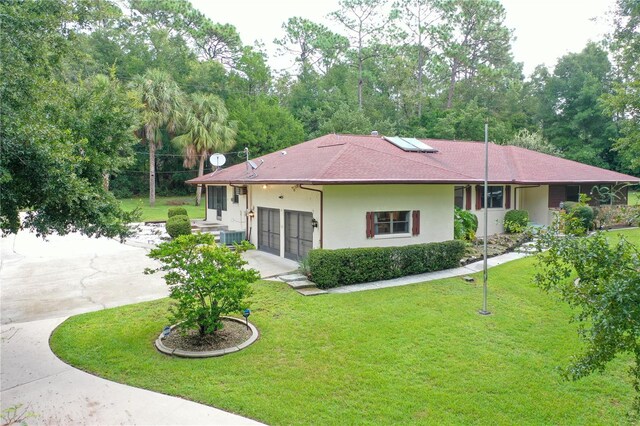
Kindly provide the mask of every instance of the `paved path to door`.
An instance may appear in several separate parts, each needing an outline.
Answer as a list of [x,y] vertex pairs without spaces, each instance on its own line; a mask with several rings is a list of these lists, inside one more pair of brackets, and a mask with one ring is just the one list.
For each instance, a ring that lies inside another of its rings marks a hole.
[[173,425],[196,424],[237,425],[257,425],[257,422],[204,405],[104,380],[71,367],[59,360],[49,349],[48,340],[53,329],[70,315],[167,296],[167,287],[158,275],[143,275],[143,269],[154,264],[146,256],[147,250],[122,244],[110,239],[91,239],[77,235],[50,238],[47,243],[25,231],[16,236],[3,237],[0,242],[0,287],[1,297],[0,358],[1,410],[21,403],[24,409],[38,416],[26,419],[28,425],[79,424],[102,425],[124,424]]

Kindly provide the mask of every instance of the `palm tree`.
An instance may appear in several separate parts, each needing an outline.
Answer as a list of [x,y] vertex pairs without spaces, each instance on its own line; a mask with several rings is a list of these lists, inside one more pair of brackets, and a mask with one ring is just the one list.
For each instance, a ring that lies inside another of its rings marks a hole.
[[173,135],[176,128],[176,117],[184,102],[184,95],[177,84],[168,73],[157,69],[150,69],[142,76],[136,76],[130,86],[138,92],[142,107],[143,127],[136,133],[143,143],[148,143],[149,147],[149,203],[152,208],[155,204],[155,157],[156,149],[161,147],[163,131]]
[[[214,95],[197,93],[191,95],[190,104],[180,116],[179,128],[182,133],[171,141],[184,150],[184,166],[190,168],[199,162],[198,176],[202,176],[204,172],[204,165],[207,158],[214,151],[226,151],[234,146],[237,129],[237,122],[228,120],[228,112],[222,99]],[[202,186],[198,185],[196,189],[196,206],[200,205]]]

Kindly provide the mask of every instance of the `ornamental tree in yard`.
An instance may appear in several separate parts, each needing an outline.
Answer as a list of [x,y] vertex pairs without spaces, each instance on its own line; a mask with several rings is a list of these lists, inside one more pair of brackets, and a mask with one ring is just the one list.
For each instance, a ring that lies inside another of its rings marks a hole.
[[619,241],[612,242],[601,232],[590,237],[560,236],[555,231],[541,234],[540,244],[548,247],[548,251],[539,255],[538,271],[534,280],[544,291],[556,294],[575,309],[574,319],[578,324],[579,335],[586,344],[583,353],[574,356],[572,363],[563,371],[565,378],[575,380],[589,375],[594,372],[603,372],[609,362],[619,355],[631,355],[630,371],[636,392],[634,406],[636,415],[640,413],[640,249],[622,237]]
[[170,242],[164,242],[150,252],[148,256],[159,261],[163,265],[154,269],[146,269],[145,273],[165,272],[164,279],[170,289],[170,296],[175,302],[171,308],[171,319],[183,329],[197,329],[201,338],[213,334],[222,327],[221,316],[242,310],[245,306],[244,301],[250,294],[249,284],[259,279],[259,273],[252,269],[242,269],[246,263],[239,254],[246,249],[246,245],[237,245],[235,252],[224,246],[216,246],[213,235],[206,234],[181,235]]

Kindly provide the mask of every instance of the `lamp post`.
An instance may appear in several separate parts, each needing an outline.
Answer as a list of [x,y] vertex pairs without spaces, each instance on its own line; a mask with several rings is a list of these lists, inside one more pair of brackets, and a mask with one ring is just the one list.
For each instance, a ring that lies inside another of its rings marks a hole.
[[248,318],[251,313],[250,309],[244,309],[243,313],[243,317],[244,316],[247,329],[249,329],[248,322]]
[[478,313],[482,315],[487,315],[491,314],[488,310],[487,303],[488,287],[487,282],[488,277],[487,255],[488,224],[488,122],[485,122],[485,164],[484,187],[484,192],[483,196],[484,202],[484,227],[483,250],[483,304],[482,308]]

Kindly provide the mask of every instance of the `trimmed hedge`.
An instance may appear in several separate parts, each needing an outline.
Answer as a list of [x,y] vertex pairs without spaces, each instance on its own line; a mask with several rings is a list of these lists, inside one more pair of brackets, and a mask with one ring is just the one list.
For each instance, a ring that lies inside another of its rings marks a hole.
[[192,233],[191,228],[191,221],[187,215],[177,215],[169,218],[165,226],[167,233],[173,238],[182,235],[188,235]]
[[528,224],[529,218],[528,211],[524,210],[510,210],[505,213],[504,220],[504,228],[507,233],[512,233],[521,232]]
[[465,245],[463,241],[454,240],[443,242],[394,247],[354,248],[330,250],[324,249],[317,249],[310,251],[308,257],[311,279],[320,288],[328,288],[346,285],[383,280],[458,267],[465,251]]
[[187,210],[183,207],[172,207],[168,209],[168,218],[171,218],[175,216],[188,216]]

